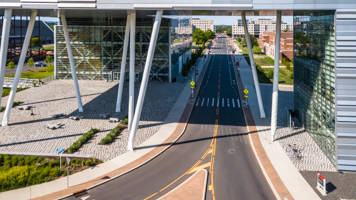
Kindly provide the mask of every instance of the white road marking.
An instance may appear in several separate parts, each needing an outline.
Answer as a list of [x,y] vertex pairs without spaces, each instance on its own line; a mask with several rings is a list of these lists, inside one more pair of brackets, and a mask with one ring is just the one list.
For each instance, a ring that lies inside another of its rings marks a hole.
[[244,142],[242,140],[242,136],[240,136],[242,135],[238,136],[241,143]]
[[234,99],[232,99],[232,102],[234,108],[235,106]]
[[230,107],[229,98],[227,98],[227,106]]
[[217,98],[217,107],[219,107],[219,99],[221,98]]
[[214,98],[212,98],[212,106],[214,106]]
[[200,99],[201,98],[198,98],[196,104],[197,107]]
[[201,105],[202,107],[204,104],[205,97],[204,99],[203,97]]
[[224,98],[222,98],[222,107],[224,107]]
[[238,106],[240,109],[240,103],[239,99],[237,99]]
[[89,198],[91,196],[89,195],[90,196],[81,197],[81,200],[85,200]]
[[209,97],[207,100],[207,106],[209,106]]

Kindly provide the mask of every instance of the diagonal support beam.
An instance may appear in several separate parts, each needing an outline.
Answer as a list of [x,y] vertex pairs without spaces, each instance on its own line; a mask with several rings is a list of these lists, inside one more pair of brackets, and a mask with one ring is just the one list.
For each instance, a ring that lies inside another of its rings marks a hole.
[[[0,49],[1,47],[0,54],[0,91],[4,90],[3,89],[3,85],[5,72],[6,63],[7,59],[8,45],[10,30],[11,21],[12,9],[5,9],[3,21],[2,33],[1,44]],[[1,96],[0,98],[0,106],[1,104]]]
[[280,48],[281,28],[281,10],[277,11],[277,19],[276,30],[275,49],[274,71],[273,80],[273,84],[272,103],[271,122],[271,141],[275,140],[274,139],[274,136],[277,128],[277,124],[278,104],[278,93],[279,73],[279,68],[280,52]]
[[257,74],[256,67],[254,60],[251,42],[250,37],[247,26],[246,18],[246,14],[244,10],[242,13],[242,18],[244,29],[245,35],[245,39],[247,44],[249,57],[250,59],[251,66],[254,82],[255,87],[257,96],[258,103],[260,111],[260,118],[265,118],[265,112],[263,107],[263,103],[261,95],[260,87]]
[[132,11],[131,13],[130,20],[130,62],[129,81],[129,98],[128,117],[128,129],[131,130],[133,118],[134,116],[134,97],[135,77],[135,41],[136,29],[135,31],[136,25],[136,11]]
[[82,103],[80,92],[78,82],[74,60],[71,46],[70,41],[65,15],[65,14],[63,11],[61,14],[61,18],[66,44],[68,55],[69,60],[70,64],[72,77],[73,79],[76,96],[78,105],[79,112],[83,112],[83,108]]
[[135,112],[129,138],[128,146],[128,150],[133,151],[134,147],[134,141],[138,126],[139,118],[140,120],[143,105],[145,96],[151,68],[156,44],[162,17],[163,11],[164,10],[157,10],[155,20],[153,26],[152,34],[149,46],[145,65],[140,89]]
[[124,82],[124,76],[126,63],[127,57],[128,43],[129,39],[130,25],[131,15],[129,14],[127,14],[127,19],[125,31],[125,35],[123,49],[121,66],[118,93],[116,108],[116,112],[121,112],[121,107],[123,90]]
[[23,67],[26,57],[28,48],[32,34],[37,14],[37,10],[32,10],[31,12],[30,21],[27,30],[21,53],[16,71],[15,78],[14,78],[11,90],[6,107],[2,122],[2,126],[7,126],[14,99],[16,94],[17,89]]

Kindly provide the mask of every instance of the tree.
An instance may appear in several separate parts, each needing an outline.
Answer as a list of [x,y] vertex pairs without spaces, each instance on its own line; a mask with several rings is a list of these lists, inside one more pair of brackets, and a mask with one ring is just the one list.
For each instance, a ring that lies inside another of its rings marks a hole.
[[52,56],[46,56],[46,59],[43,61],[48,64],[52,63],[52,59],[53,61]]
[[50,64],[49,65],[46,70],[48,72],[53,72],[54,70],[54,65]]
[[193,34],[193,41],[197,43],[197,44],[201,44],[205,43],[208,39],[208,38],[205,32],[204,32],[200,29],[196,29]]
[[242,40],[241,37],[238,37],[237,40],[240,44]]
[[208,29],[209,30],[205,31],[205,33],[208,39],[214,39],[215,38],[215,34],[212,30]]
[[33,67],[34,65],[34,59],[32,57],[28,60],[27,64],[29,67]]
[[[253,35],[250,35],[250,39],[252,47],[253,49],[253,46],[259,46],[258,41]],[[246,40],[245,38],[242,42],[242,46],[245,47],[247,46]]]
[[38,37],[33,37],[32,39],[31,37],[30,47],[42,47],[43,41]]
[[14,69],[15,67],[14,61],[13,63],[12,61],[8,63],[7,66],[10,70]]
[[288,27],[287,29],[284,29],[283,32],[288,32],[289,31]]

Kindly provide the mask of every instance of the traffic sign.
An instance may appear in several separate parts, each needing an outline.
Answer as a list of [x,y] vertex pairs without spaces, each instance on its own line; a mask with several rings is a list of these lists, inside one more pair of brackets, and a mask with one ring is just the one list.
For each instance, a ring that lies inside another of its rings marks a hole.
[[246,94],[250,93],[249,92],[246,88],[243,92]]
[[191,86],[192,89],[194,89],[194,86]]
[[193,86],[196,84],[194,83],[196,82],[192,81],[189,83]]
[[248,98],[248,95],[244,95],[245,98]]
[[62,153],[64,150],[65,149],[61,149],[57,148],[58,154]]
[[199,70],[196,70],[196,75],[199,75]]

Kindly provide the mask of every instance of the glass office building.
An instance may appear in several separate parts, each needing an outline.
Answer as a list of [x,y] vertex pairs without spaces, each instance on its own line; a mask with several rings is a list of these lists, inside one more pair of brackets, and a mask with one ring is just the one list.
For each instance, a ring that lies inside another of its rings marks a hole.
[[335,126],[335,40],[334,21],[335,11],[294,11],[294,99],[296,116],[314,140],[334,165],[336,165]]
[[[79,80],[102,80],[106,79],[110,81],[114,81],[119,80],[125,31],[126,18],[109,19],[105,18],[100,19],[90,18],[85,18],[79,19],[67,19],[69,33],[77,74]],[[163,19],[161,24],[153,60],[150,76],[150,80],[155,80],[165,82],[169,81],[170,45],[170,33],[169,20]],[[145,18],[136,18],[136,32],[135,39],[136,43],[135,50],[135,66],[136,80],[140,81],[142,76],[150,40],[154,18],[149,17]],[[62,26],[55,26],[55,49],[56,53],[55,64],[56,65],[55,72],[57,79],[71,79],[71,73],[64,35]],[[128,47],[125,77],[127,80],[129,76],[129,65],[130,51]]]

